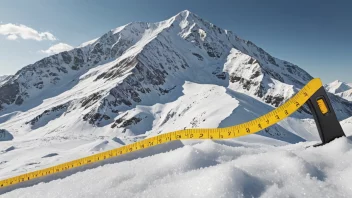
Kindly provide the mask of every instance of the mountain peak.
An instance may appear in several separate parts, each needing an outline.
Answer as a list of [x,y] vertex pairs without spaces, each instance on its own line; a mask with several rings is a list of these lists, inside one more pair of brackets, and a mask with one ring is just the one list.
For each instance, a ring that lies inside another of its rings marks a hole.
[[180,16],[184,18],[186,18],[191,15],[196,15],[188,10],[184,10],[180,12],[175,15],[176,16]]
[[187,15],[191,13],[190,11],[186,9],[187,10],[184,10],[178,13],[179,14],[185,15],[186,14]]
[[[185,20],[189,20],[189,16],[190,17],[192,18],[197,16],[197,15],[193,13],[188,10],[184,10],[178,13],[174,16],[171,18]],[[199,18],[198,16],[197,18]]]
[[338,80],[333,81],[331,84],[340,84],[345,82]]
[[328,91],[335,94],[347,91],[348,90],[352,89],[352,86],[349,84],[339,80],[336,80],[334,81],[329,84],[325,85],[325,87],[327,90]]

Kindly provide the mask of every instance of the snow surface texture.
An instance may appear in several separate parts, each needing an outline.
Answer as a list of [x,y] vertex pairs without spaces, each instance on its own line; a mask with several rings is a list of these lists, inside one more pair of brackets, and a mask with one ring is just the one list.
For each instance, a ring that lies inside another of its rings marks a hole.
[[[25,67],[12,76],[0,81],[0,129],[7,133],[0,145],[0,179],[40,169],[134,142],[161,133],[187,128],[223,127],[230,126],[251,120],[272,110],[286,101],[301,89],[312,77],[306,72],[294,64],[275,58],[251,42],[240,38],[230,31],[222,29],[186,10],[167,20],[156,23],[135,22],[113,29],[101,37],[84,43],[75,49],[50,56]],[[280,146],[306,141],[319,141],[317,130],[306,106],[277,125],[249,137],[238,139],[244,144],[257,143]],[[330,98],[340,121],[352,116],[352,103],[331,93]]]
[[335,197],[352,197],[352,185],[350,181],[352,174],[352,143],[351,138],[340,138],[324,146],[315,148],[311,146],[314,142],[308,142],[276,147],[271,145],[260,143],[264,137],[255,140],[256,143],[245,143],[238,140],[190,142],[185,140],[185,146],[175,150],[129,161],[106,165],[74,174],[68,177],[37,185],[27,188],[18,189],[3,195],[4,198],[17,197],[113,197],[222,197]]
[[326,90],[330,92],[347,100],[352,101],[352,83],[347,83],[337,80],[333,82],[324,86]]

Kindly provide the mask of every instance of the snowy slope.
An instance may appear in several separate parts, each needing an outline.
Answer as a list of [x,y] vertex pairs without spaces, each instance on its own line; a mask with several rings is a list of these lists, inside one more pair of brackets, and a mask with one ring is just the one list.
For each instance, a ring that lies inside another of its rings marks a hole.
[[347,83],[337,80],[333,82],[324,86],[326,89],[328,91],[336,95],[349,101],[352,101],[352,83]]
[[[48,123],[38,122],[33,126],[38,127],[31,132],[18,137],[11,141],[5,141],[0,144],[0,153],[1,157],[0,168],[0,178],[10,177],[27,171],[50,166],[102,151],[118,147],[139,140],[148,136],[185,128],[225,127],[251,120],[274,109],[270,106],[239,92],[235,92],[227,88],[215,85],[186,82],[183,88],[183,95],[174,101],[169,103],[146,106],[140,105],[133,109],[122,114],[115,122],[114,129],[110,126],[91,128],[88,124],[83,122],[79,123],[79,115],[75,114],[61,117]],[[313,122],[308,119],[301,119],[300,113],[295,115],[283,121],[278,125],[252,136],[264,136],[280,140],[281,144],[294,143],[306,140],[318,140],[319,138]],[[57,115],[61,111],[56,111],[53,116]],[[21,120],[14,120],[17,124]],[[7,123],[12,124],[11,120]]]
[[[87,42],[72,50],[47,57],[23,68],[0,85],[0,129],[6,131],[8,137],[0,140],[0,179],[38,169],[137,141],[146,137],[183,128],[208,127],[223,127],[241,123],[255,118],[272,110],[287,100],[312,78],[309,74],[294,64],[275,58],[251,42],[240,38],[230,31],[222,29],[188,11],[184,11],[166,20],[156,23],[134,22],[111,30],[99,38]],[[306,107],[288,119],[248,139],[242,139],[243,142],[254,142],[258,139],[269,144],[283,145],[305,141],[315,141],[319,140],[315,125]],[[340,121],[352,116],[352,103],[332,94],[331,99]]]
[[349,118],[344,120],[341,122],[341,126],[342,125],[344,131],[351,131],[352,129],[352,117]]

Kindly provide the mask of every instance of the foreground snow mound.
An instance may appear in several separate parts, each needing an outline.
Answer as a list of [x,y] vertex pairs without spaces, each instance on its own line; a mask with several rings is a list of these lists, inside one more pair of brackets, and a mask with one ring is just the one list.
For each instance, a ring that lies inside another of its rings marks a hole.
[[311,147],[315,142],[308,142],[276,147],[264,144],[241,142],[237,140],[192,142],[182,148],[148,157],[104,166],[78,173],[66,178],[39,184],[29,188],[19,189],[3,195],[4,198],[15,197],[151,197],[292,197],[352,197],[352,185],[350,181],[352,174],[352,143],[350,138],[339,138],[331,143],[317,148]]

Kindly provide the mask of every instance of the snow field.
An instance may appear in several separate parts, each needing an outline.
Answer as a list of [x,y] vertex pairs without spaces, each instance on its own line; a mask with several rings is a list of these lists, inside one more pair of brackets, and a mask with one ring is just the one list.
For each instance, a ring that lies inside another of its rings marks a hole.
[[75,174],[69,177],[39,184],[29,188],[18,189],[1,196],[6,198],[11,197],[352,197],[352,185],[350,181],[352,174],[352,141],[348,138],[340,138],[322,147],[309,147],[316,142],[308,142],[276,147],[268,145],[255,143],[246,143],[235,140],[194,142],[181,148],[172,151],[130,161],[107,165]]

